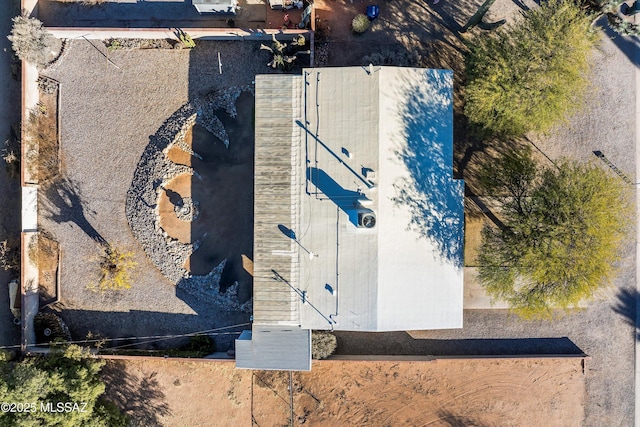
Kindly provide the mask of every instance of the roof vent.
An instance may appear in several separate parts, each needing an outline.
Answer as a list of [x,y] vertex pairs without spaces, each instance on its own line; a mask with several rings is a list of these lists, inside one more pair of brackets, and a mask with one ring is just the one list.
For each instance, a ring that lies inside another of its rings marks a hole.
[[372,212],[368,212],[364,213],[359,213],[358,216],[358,226],[364,228],[374,228],[376,224],[376,218],[374,213]]

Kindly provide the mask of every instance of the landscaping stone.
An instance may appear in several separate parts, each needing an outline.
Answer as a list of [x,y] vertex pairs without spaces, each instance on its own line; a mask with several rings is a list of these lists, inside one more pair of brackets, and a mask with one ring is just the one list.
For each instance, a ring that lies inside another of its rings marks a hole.
[[[206,96],[185,104],[172,115],[151,138],[140,159],[130,188],[127,194],[126,213],[128,222],[134,234],[155,266],[171,281],[179,287],[199,298],[215,304],[228,310],[236,310],[249,311],[250,303],[240,304],[237,298],[237,283],[223,294],[220,293],[220,279],[226,260],[221,263],[205,276],[192,276],[185,267],[190,256],[199,246],[201,242],[183,243],[170,236],[160,226],[158,207],[158,198],[165,184],[177,176],[185,173],[194,174],[193,168],[173,163],[166,155],[173,146],[193,152],[184,141],[185,135],[196,124],[200,124],[229,146],[229,139],[222,123],[216,115],[216,111],[225,111],[232,117],[236,116],[235,102],[242,92],[251,89],[247,86],[229,88]],[[182,220],[194,220],[193,209],[188,218]]]

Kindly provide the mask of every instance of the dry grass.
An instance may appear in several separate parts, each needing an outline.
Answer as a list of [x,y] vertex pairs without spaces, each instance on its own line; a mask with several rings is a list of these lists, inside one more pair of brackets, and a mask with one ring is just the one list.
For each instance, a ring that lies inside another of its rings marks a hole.
[[20,150],[12,147],[13,144],[9,140],[5,141],[5,146],[2,150],[1,156],[4,161],[6,165],[8,175],[13,179],[19,178],[20,174],[20,167],[21,161],[19,153],[20,153]]
[[26,166],[30,175],[36,179],[40,183],[45,183],[59,176],[60,170],[59,145],[57,133],[57,125],[56,112],[52,111],[43,104],[40,104],[37,110],[30,112],[29,118],[26,124]]
[[6,271],[11,271],[18,272],[20,269],[20,251],[19,242],[5,240],[0,242],[0,268]]
[[57,267],[57,262],[59,245],[47,232],[40,232],[40,233],[32,236],[28,246],[28,254],[29,258],[35,266],[39,267],[40,270],[55,270]]
[[336,351],[337,343],[337,338],[333,334],[329,332],[319,331],[313,331],[312,336],[312,355],[313,359],[325,359],[330,356]]
[[58,242],[54,240],[50,234],[46,232],[42,232],[32,236],[28,245],[28,258],[38,269],[39,273],[38,286],[41,299],[41,306],[53,301],[60,296],[57,295],[57,277],[60,252],[60,246]]
[[464,237],[465,241],[464,250],[465,267],[470,267],[477,266],[477,259],[481,242],[481,231],[485,224],[485,216],[465,216],[465,230]]

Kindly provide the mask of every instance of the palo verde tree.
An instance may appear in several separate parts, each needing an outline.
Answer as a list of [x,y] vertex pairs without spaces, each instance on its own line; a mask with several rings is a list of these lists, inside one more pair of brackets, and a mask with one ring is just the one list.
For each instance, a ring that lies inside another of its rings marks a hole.
[[105,362],[91,356],[88,351],[77,346],[72,345],[64,347],[54,347],[48,356],[31,356],[16,362],[8,362],[5,357],[0,364],[0,401],[21,406],[13,411],[8,406],[0,415],[0,426],[18,427],[23,426],[51,426],[64,427],[89,426],[93,427],[103,426],[124,427],[128,425],[128,419],[113,404],[101,398],[105,390],[105,385],[100,376],[100,371]]
[[468,41],[468,52],[465,59],[467,82],[465,93],[465,112],[471,124],[485,134],[506,137],[518,137],[530,131],[544,132],[557,122],[568,116],[580,102],[588,83],[589,55],[598,40],[597,31],[591,26],[592,18],[572,0],[550,0],[541,3],[539,7],[523,12],[523,16],[512,25],[502,27],[493,32],[478,35]]
[[553,308],[569,308],[581,301],[590,299],[596,291],[610,284],[626,230],[625,226],[633,221],[628,189],[620,178],[594,164],[563,160],[555,166],[536,167],[529,150],[517,153],[510,153],[485,168],[480,177],[488,193],[502,196],[500,217],[503,223],[488,225],[483,229],[479,261],[479,277],[485,289],[492,297],[507,301],[515,312],[525,317],[549,317]]

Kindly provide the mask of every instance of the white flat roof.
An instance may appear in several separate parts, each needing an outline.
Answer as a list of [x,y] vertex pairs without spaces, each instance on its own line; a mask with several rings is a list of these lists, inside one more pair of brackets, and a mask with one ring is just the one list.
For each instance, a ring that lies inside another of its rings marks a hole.
[[242,369],[273,370],[284,370],[307,371],[311,370],[311,331],[292,326],[265,325],[254,325],[251,331],[244,331],[236,342],[236,367]]
[[[311,68],[303,72],[303,116],[298,125],[303,129],[299,167],[308,180],[300,187],[301,204],[295,232],[300,265],[297,287],[303,292],[307,303],[300,306],[300,323],[303,328],[376,331],[453,328],[462,327],[463,293],[462,247],[463,235],[463,182],[452,178],[452,71],[388,67]],[[373,228],[360,227],[361,215],[374,214],[376,222]]]

